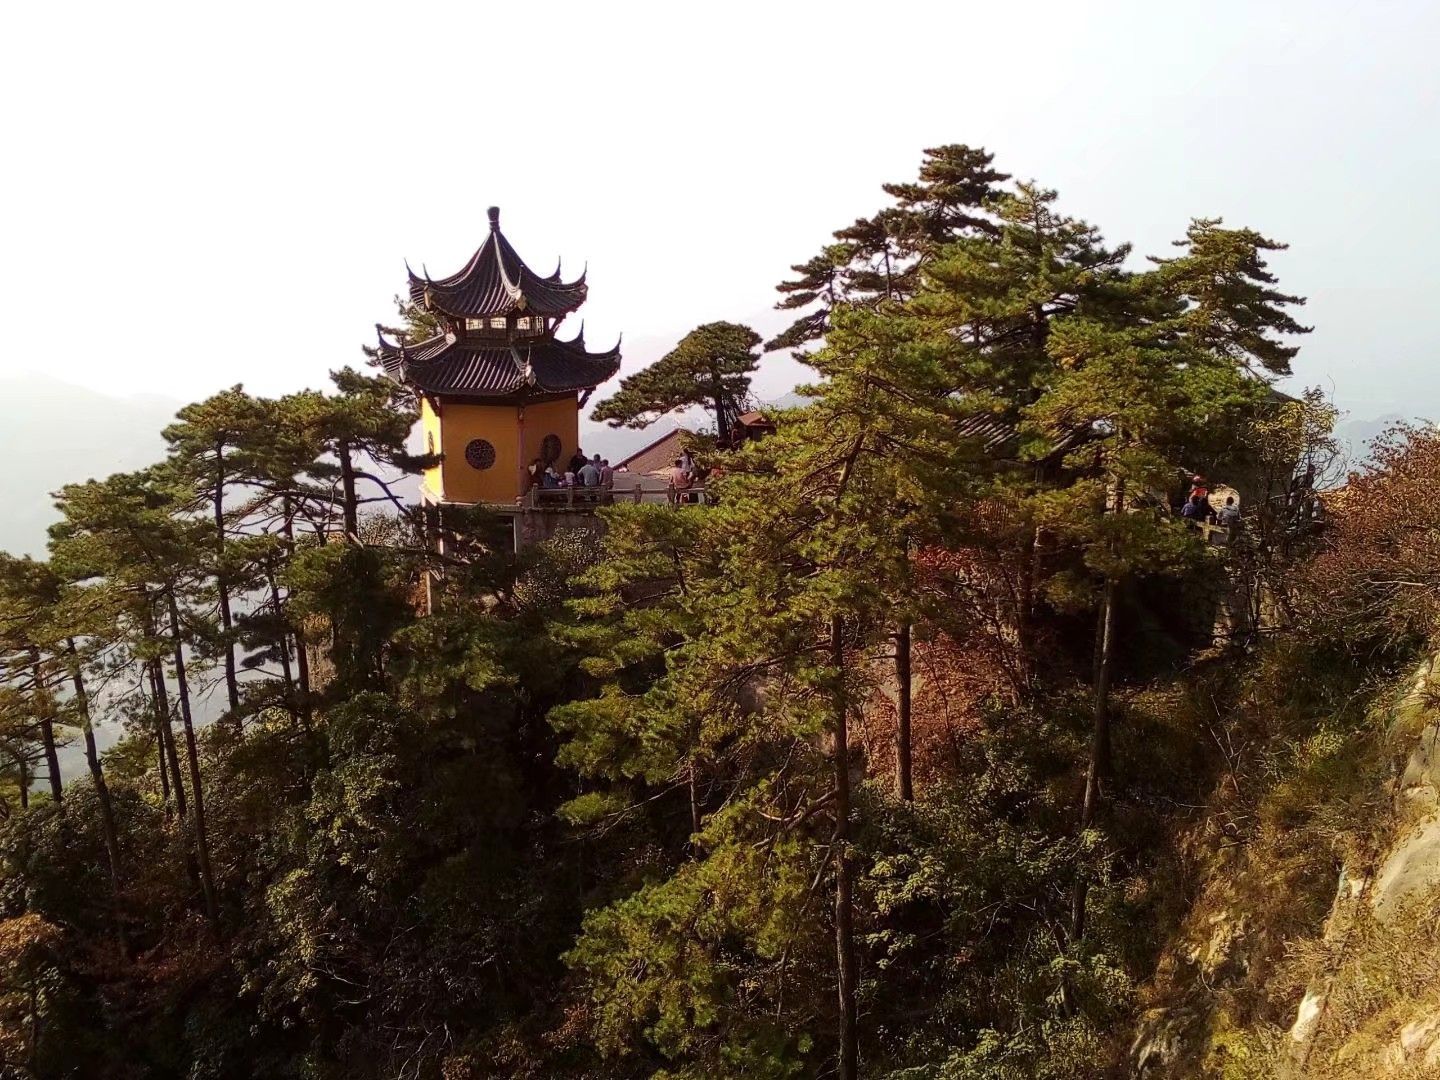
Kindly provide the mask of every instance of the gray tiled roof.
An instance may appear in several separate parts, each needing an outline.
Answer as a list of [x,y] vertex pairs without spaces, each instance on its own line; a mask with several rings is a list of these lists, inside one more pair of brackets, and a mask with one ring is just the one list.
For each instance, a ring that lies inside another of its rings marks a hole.
[[409,271],[409,296],[413,303],[457,319],[490,317],[518,311],[550,317],[559,317],[579,309],[586,297],[585,273],[571,283],[560,280],[560,268],[547,277],[541,277],[529,268],[499,230],[499,208],[491,207],[490,212],[491,233],[461,271],[444,278],[434,279]]
[[434,337],[406,348],[381,341],[379,358],[388,376],[424,392],[463,396],[488,397],[589,389],[614,376],[620,364],[619,346],[599,354],[586,351],[581,337],[565,343],[547,337],[530,340],[503,341],[464,339],[452,334]]

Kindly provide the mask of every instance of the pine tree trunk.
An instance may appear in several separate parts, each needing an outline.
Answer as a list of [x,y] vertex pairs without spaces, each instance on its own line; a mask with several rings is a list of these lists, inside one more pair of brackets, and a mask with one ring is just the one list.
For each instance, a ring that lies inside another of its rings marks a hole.
[[22,754],[18,759],[19,779],[19,797],[22,811],[28,809],[29,803],[29,788],[31,780],[27,762]]
[[848,701],[845,683],[845,660],[841,619],[835,615],[831,621],[831,661],[835,671],[833,751],[834,779],[836,790],[836,820],[834,842],[835,895],[834,914],[839,1018],[837,1072],[838,1080],[855,1080],[858,1075],[858,1037],[856,1007],[856,956],[853,925],[853,868],[849,849],[850,781],[850,758],[848,742]]
[[63,782],[60,770],[48,692],[44,689],[39,649],[32,646],[30,653],[35,698],[43,750],[47,767],[49,785],[53,801],[58,805],[63,802]]
[[156,759],[157,771],[160,775],[160,804],[166,808],[166,822],[170,817],[170,766],[166,765],[166,737],[160,729],[160,724],[157,720],[156,727]]
[[222,629],[225,636],[224,664],[228,700],[233,724],[238,728],[241,722],[238,715],[239,695],[234,644],[232,639],[233,621],[227,577],[224,568],[226,535],[224,519],[225,465],[222,442],[216,442],[216,481],[213,496],[213,510],[215,529],[216,583]]
[[895,658],[897,689],[897,723],[895,739],[897,791],[901,800],[908,802],[913,801],[911,716],[912,712],[912,684],[911,661],[912,631],[911,623],[907,620],[902,622],[895,636],[896,651]]
[[718,383],[713,385],[712,394],[716,413],[718,442],[721,447],[730,448],[730,442],[731,434],[728,416],[726,414],[726,402],[722,391]]
[[[1040,595],[1044,565],[1045,539],[1043,529],[1038,525],[1031,525],[1027,532],[1024,549],[1024,565],[1021,571],[1017,613],[1018,691],[1023,694],[1033,689],[1036,678],[1036,599]],[[1046,465],[1042,461],[1034,466],[1033,481],[1036,489],[1043,488],[1047,474]]]
[[692,835],[691,844],[692,852],[699,854],[699,845],[698,836],[702,823],[702,817],[699,797],[697,771],[693,761],[688,765],[687,776]]
[[284,627],[285,615],[272,562],[267,559],[265,564],[268,585],[276,617],[282,626],[277,643],[285,688],[285,700],[292,722],[298,722],[295,681],[291,661],[291,647],[290,636]]
[[[296,664],[299,686],[299,710],[306,729],[310,727],[312,717],[310,697],[311,693],[310,673],[306,643],[302,627],[298,623],[292,629],[296,651]],[[283,534],[286,540],[286,551],[293,560],[295,544],[289,497],[286,495],[283,506]]]
[[1025,565],[1022,570],[1018,600],[1017,623],[1018,682],[1017,691],[1024,693],[1033,689],[1036,677],[1035,611],[1036,599],[1040,592],[1044,561],[1044,537],[1038,526],[1031,529],[1027,537],[1024,551]]
[[310,727],[312,717],[310,673],[306,644],[301,629],[297,626],[293,631],[295,640],[299,698],[299,712],[306,729]]
[[82,727],[86,759],[99,806],[102,834],[106,850],[112,889],[117,898],[120,892],[120,851],[112,801],[99,757],[93,730],[88,696],[74,640],[69,638],[67,645],[71,679]]
[[168,762],[171,777],[169,786],[174,795],[177,814],[182,821],[186,818],[188,810],[187,802],[170,715],[167,687],[161,662],[157,657],[149,665],[152,693],[155,706],[160,743],[161,767],[163,772]]
[[[1079,827],[1081,833],[1090,828],[1098,812],[1101,795],[1101,778],[1109,772],[1111,739],[1108,703],[1114,663],[1115,625],[1118,589],[1118,583],[1113,575],[1106,578],[1098,622],[1093,697],[1093,727],[1086,772]],[[1072,901],[1071,940],[1077,943],[1085,936],[1088,878],[1082,865],[1077,865]],[[1125,483],[1118,479],[1115,484],[1113,514],[1124,513]]]
[[40,726],[50,789],[53,801],[57,804],[63,803],[63,782],[60,770],[52,720],[47,715],[40,718]]
[[358,502],[356,488],[356,481],[349,442],[345,440],[340,440],[337,449],[341,472],[343,497],[343,517],[347,543],[358,543]]
[[[1097,814],[1101,795],[1100,781],[1108,766],[1110,740],[1108,706],[1108,698],[1113,668],[1113,653],[1116,598],[1116,582],[1107,580],[1100,619],[1099,647],[1094,697],[1093,727],[1082,802],[1079,828],[1082,833],[1091,827]],[[1088,889],[1088,880],[1083,868],[1077,867],[1072,903],[1071,940],[1077,942],[1084,937]]]
[[204,799],[183,650],[178,609],[173,592],[168,597],[171,637],[182,723],[185,735],[187,759],[193,799],[193,834],[207,918],[213,925],[218,919],[218,908],[215,893],[206,824]]
[[[157,718],[155,724],[157,759],[157,769],[160,782],[162,801],[165,811],[167,821],[171,812],[170,773],[166,758],[166,747],[163,729]],[[153,679],[151,691],[153,702]],[[147,680],[149,676],[147,667]]]

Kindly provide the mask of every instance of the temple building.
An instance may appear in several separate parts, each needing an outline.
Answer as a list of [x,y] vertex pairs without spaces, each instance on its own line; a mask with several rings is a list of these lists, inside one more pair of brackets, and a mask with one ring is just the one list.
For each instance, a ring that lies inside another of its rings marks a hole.
[[499,507],[516,507],[531,485],[529,467],[535,459],[562,469],[578,448],[579,411],[596,387],[616,374],[620,363],[619,345],[601,353],[586,350],[582,326],[573,339],[561,341],[554,335],[560,323],[583,304],[587,294],[584,272],[575,281],[563,281],[559,267],[548,277],[532,272],[500,231],[498,207],[489,208],[490,234],[461,271],[436,280],[409,270],[410,302],[437,320],[439,333],[414,344],[391,342],[381,332],[378,356],[387,375],[413,388],[419,400],[426,452],[443,454],[442,462],[425,473],[421,497],[431,505],[488,503]]

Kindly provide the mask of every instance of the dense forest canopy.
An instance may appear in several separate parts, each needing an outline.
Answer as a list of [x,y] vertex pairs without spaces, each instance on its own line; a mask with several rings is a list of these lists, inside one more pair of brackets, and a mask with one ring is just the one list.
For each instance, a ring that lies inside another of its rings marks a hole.
[[[945,145],[777,287],[796,322],[767,346],[794,350],[816,373],[804,407],[779,414],[775,435],[724,450],[758,360],[753,330],[727,322],[700,327],[596,410],[615,423],[641,424],[689,404],[710,408],[718,428],[702,505],[604,507],[604,536],[570,533],[513,555],[492,512],[451,507],[428,519],[393,495],[393,478],[432,464],[405,451],[417,408],[404,387],[346,368],[328,390],[263,400],[237,387],[181,410],[154,467],[65,487],[47,559],[0,559],[0,1076],[192,1078],[889,1077],[893,1080],[1127,1076],[1134,1029],[1202,869],[1193,851],[1221,794],[1302,774],[1307,723],[1408,660],[1434,630],[1434,500],[1414,492],[1438,451],[1429,431],[1399,431],[1327,523],[1314,496],[1332,472],[1334,412],[1319,394],[1276,395],[1306,330],[1266,262],[1283,244],[1208,217],[1181,226],[1175,250],[1146,262],[1064,209],[1055,191],[1010,179],[981,148]],[[1197,474],[1244,494],[1242,522],[1221,536],[1173,513]],[[1244,1059],[1261,1062],[1283,1017],[1272,1005]],[[83,742],[85,773],[61,777],[58,748]],[[126,735],[102,757],[92,731],[103,721]],[[1243,844],[1262,822],[1239,814],[1224,837]],[[1274,679],[1307,686],[1280,716]],[[203,726],[195,703],[213,692],[224,715]]]

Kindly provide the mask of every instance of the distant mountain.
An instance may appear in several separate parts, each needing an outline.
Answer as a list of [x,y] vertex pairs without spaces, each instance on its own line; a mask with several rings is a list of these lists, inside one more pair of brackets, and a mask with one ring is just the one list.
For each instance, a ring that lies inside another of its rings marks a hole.
[[791,391],[763,404],[778,409],[787,409],[798,408],[810,404],[813,399]]
[[1364,464],[1370,459],[1370,444],[1392,426],[1405,420],[1401,414],[1391,413],[1380,417],[1366,420],[1349,420],[1337,425],[1335,433],[1341,444],[1341,449],[1349,467],[1356,467]]
[[163,455],[162,428],[170,422],[181,403],[157,396],[113,397],[40,375],[0,376],[0,459],[6,463],[0,474],[0,550],[35,555],[43,553],[48,525],[57,519],[51,494],[65,484],[150,465]]

